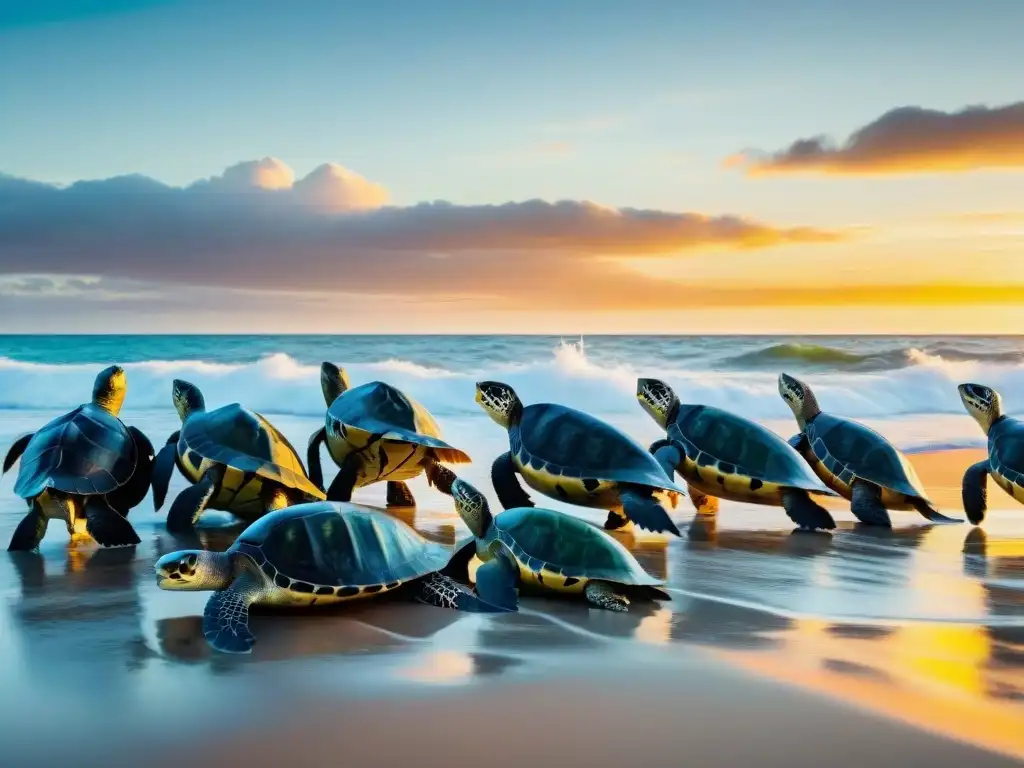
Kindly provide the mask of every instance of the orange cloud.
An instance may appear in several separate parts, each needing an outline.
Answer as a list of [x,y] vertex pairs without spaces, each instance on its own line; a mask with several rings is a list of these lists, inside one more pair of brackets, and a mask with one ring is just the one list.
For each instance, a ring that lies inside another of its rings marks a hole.
[[1024,169],[1024,101],[998,107],[970,106],[954,113],[909,106],[893,109],[855,132],[839,147],[823,136],[796,140],[788,148],[772,153],[750,150],[725,158],[725,167],[742,169],[750,176],[790,174],[883,175],[962,172],[998,168]]
[[741,307],[886,306],[918,306],[922,307],[984,305],[1024,305],[1024,285],[998,285],[921,284],[916,285],[825,285],[815,288],[762,287],[746,289],[691,287],[686,290],[687,308]]

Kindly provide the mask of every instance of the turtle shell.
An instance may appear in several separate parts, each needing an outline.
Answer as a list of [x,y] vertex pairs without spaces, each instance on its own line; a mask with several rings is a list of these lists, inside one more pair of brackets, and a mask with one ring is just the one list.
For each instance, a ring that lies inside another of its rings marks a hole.
[[78,495],[96,495],[110,493],[128,482],[136,469],[137,449],[132,435],[118,418],[91,402],[49,422],[33,435],[24,451],[14,489],[16,494],[25,499],[33,498],[49,488]]
[[452,446],[441,438],[441,428],[424,406],[391,385],[378,381],[373,381],[348,390],[335,399],[328,409],[328,420],[341,425],[346,429],[355,428],[388,440],[399,441],[420,445],[434,449],[440,460],[453,463],[470,463],[470,458],[464,452]]
[[682,444],[688,457],[700,467],[716,465],[725,472],[782,486],[802,489],[833,496],[837,495],[825,486],[806,461],[793,447],[774,432],[755,422],[721,409],[703,405],[682,405],[669,425],[668,437]]
[[[297,453],[286,437],[261,415],[235,403],[214,410],[194,413],[187,418],[181,430],[178,445],[178,452],[191,451],[215,462],[280,483],[286,487],[302,491],[316,498],[323,498],[323,494],[309,479]],[[197,467],[202,462],[194,461]]]
[[312,592],[314,588],[392,587],[445,568],[452,555],[452,550],[444,545],[426,539],[407,524],[380,511],[350,503],[314,502],[292,506],[266,515],[244,530],[229,550],[245,552],[254,558],[268,576],[280,586],[303,592]]
[[627,549],[618,541],[593,525],[567,514],[548,509],[531,507],[518,507],[498,513],[493,521],[498,539],[508,546],[519,561],[536,573],[545,568],[572,577],[604,580],[626,585],[658,586],[664,583],[646,572]]
[[995,422],[989,430],[988,445],[991,471],[1011,483],[1024,488],[1024,422],[1005,416]]
[[587,477],[616,482],[633,483],[654,488],[686,493],[685,488],[678,486],[669,478],[650,452],[625,433],[606,422],[581,411],[557,404],[540,403],[528,406],[524,409],[518,427],[511,435],[512,451],[517,454],[522,447],[529,456],[530,463],[543,462],[551,466],[553,473],[571,477]]
[[913,467],[900,451],[880,434],[857,422],[822,412],[808,424],[805,432],[811,451],[829,471],[847,485],[851,485],[856,478],[867,480],[881,487],[910,496],[927,500],[927,494]]

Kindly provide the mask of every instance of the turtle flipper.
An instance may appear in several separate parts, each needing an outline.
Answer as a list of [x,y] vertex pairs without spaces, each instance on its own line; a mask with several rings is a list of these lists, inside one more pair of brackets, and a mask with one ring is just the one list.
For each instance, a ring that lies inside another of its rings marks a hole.
[[933,523],[950,524],[962,523],[963,519],[948,517],[940,512],[928,502],[923,499],[917,498],[909,499],[916,510],[924,517]]
[[492,605],[452,578],[440,573],[432,573],[421,579],[416,586],[415,599],[420,602],[444,608],[449,608],[468,612],[485,613],[505,612],[514,611],[515,607],[509,608]]
[[669,480],[674,480],[676,469],[681,463],[683,458],[683,451],[674,443],[668,439],[661,439],[651,444],[649,451],[654,457],[662,468]]
[[[453,483],[459,478],[453,471],[436,461],[431,460],[424,463],[424,471],[429,484],[444,494],[451,496]],[[391,484],[389,481],[389,500]]]
[[789,438],[787,442],[796,450],[802,454],[805,452],[808,447],[808,442],[805,434],[801,432]]
[[861,479],[856,479],[852,486],[852,494],[851,511],[863,524],[886,527],[891,527],[891,521],[887,511],[881,502],[881,492],[878,486]]
[[175,431],[168,439],[155,458],[152,469],[151,478],[153,497],[154,511],[158,511],[162,506],[166,497],[171,475],[175,466],[176,454],[176,445],[180,436],[180,431]]
[[604,581],[592,580],[587,583],[584,592],[586,599],[593,605],[603,609],[618,612],[628,612],[629,601],[627,597],[617,592],[612,585]]
[[255,577],[246,571],[236,578],[228,588],[214,593],[207,602],[203,618],[203,634],[212,647],[221,652],[242,654],[250,653],[255,640],[248,626],[250,605],[258,600],[264,585]]
[[406,483],[401,481],[388,481],[386,500],[387,506],[402,507],[414,507],[416,504],[415,498]]
[[658,501],[654,497],[651,487],[623,484],[619,494],[623,509],[627,517],[640,527],[655,532],[670,532],[677,536],[681,535],[678,528]]
[[614,531],[623,529],[632,522],[624,514],[617,510],[609,510],[604,526],[604,530]]
[[836,527],[834,519],[826,509],[812,500],[808,492],[802,489],[790,488],[783,488],[782,493],[782,505],[789,518],[804,530],[825,529],[830,530]]
[[327,500],[337,502],[349,502],[357,480],[358,468],[358,460],[354,454],[349,454],[342,463],[338,473],[326,492]]
[[320,453],[320,447],[326,440],[326,428],[322,427],[310,435],[307,447],[307,461],[308,475],[311,482],[319,489],[324,491],[323,474]]
[[33,432],[20,437],[13,443],[5,457],[1,474],[5,473],[11,469],[21,456],[33,436]]
[[517,567],[503,555],[499,555],[479,566],[476,573],[476,593],[486,602],[505,610],[516,611],[518,607],[518,595],[516,589],[519,575]]
[[100,496],[90,496],[84,504],[85,524],[86,530],[101,547],[110,547],[133,546],[139,544],[140,540],[132,526],[120,512],[109,505],[105,498]]
[[719,506],[719,499],[706,494],[698,490],[691,484],[687,484],[687,490],[690,499],[698,513],[711,514],[717,513]]
[[518,507],[534,507],[535,505],[528,494],[524,491],[517,478],[517,474],[511,452],[504,452],[493,462],[491,473],[492,482],[499,500],[504,510]]
[[30,551],[36,549],[44,536],[49,522],[38,502],[34,501],[29,512],[18,525],[9,544],[8,551]]
[[464,581],[468,579],[469,565],[477,550],[475,538],[471,537],[461,547],[457,542],[455,551],[448,563],[441,571],[442,574],[449,576],[459,581]]
[[107,502],[124,517],[143,501],[151,486],[154,463],[154,450],[152,444],[144,433],[136,427],[127,427],[135,442],[137,455],[136,468],[128,482],[114,491],[106,495]]
[[205,471],[199,481],[183,490],[176,498],[172,505],[167,518],[167,526],[169,530],[182,532],[191,530],[199,519],[208,503],[216,494],[219,489],[224,473],[224,466],[214,465]]
[[965,472],[962,482],[962,499],[964,510],[970,522],[975,525],[980,524],[985,518],[987,510],[987,482],[990,469],[989,460],[987,459],[970,466]]

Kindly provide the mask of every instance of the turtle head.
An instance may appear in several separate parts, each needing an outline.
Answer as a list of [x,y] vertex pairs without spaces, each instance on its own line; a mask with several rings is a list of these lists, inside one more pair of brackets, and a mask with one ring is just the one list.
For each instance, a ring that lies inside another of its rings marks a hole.
[[342,394],[350,388],[350,383],[349,378],[345,370],[334,364],[326,361],[321,364],[320,375],[321,385],[325,401],[328,407]]
[[115,416],[119,414],[125,398],[127,387],[126,373],[122,367],[113,364],[99,373],[95,379],[92,398],[92,402]]
[[780,395],[790,408],[802,429],[820,413],[820,408],[813,392],[807,384],[785,373],[781,373],[778,380],[778,387]]
[[192,383],[178,379],[174,379],[172,387],[172,396],[175,407],[183,423],[192,412],[201,412],[205,410],[205,400],[199,388]]
[[518,422],[523,408],[522,403],[511,386],[497,381],[477,381],[475,400],[481,406],[491,419],[501,426],[507,429],[512,425]]
[[965,383],[958,386],[959,394],[967,412],[977,421],[983,430],[987,434],[993,423],[1002,416],[1001,396],[993,389],[987,386],[973,383]]
[[486,497],[469,483],[461,479],[456,479],[452,484],[450,492],[455,502],[456,510],[473,535],[479,539],[485,536],[492,523],[492,517]]
[[638,378],[636,396],[643,409],[651,416],[660,427],[667,429],[668,424],[675,414],[679,404],[678,398],[670,386],[661,380],[649,378]]
[[201,550],[183,550],[164,555],[155,564],[157,583],[161,589],[177,591],[190,591],[217,590],[227,588],[234,578],[231,554]]

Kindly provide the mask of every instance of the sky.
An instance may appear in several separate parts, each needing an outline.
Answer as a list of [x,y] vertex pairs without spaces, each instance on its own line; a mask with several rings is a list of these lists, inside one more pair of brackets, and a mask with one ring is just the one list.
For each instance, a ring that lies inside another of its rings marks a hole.
[[0,332],[93,332],[1014,333],[1024,328],[1024,50],[1024,5],[1016,0],[846,3],[743,0],[590,2],[263,2],[259,0],[0,0]]

